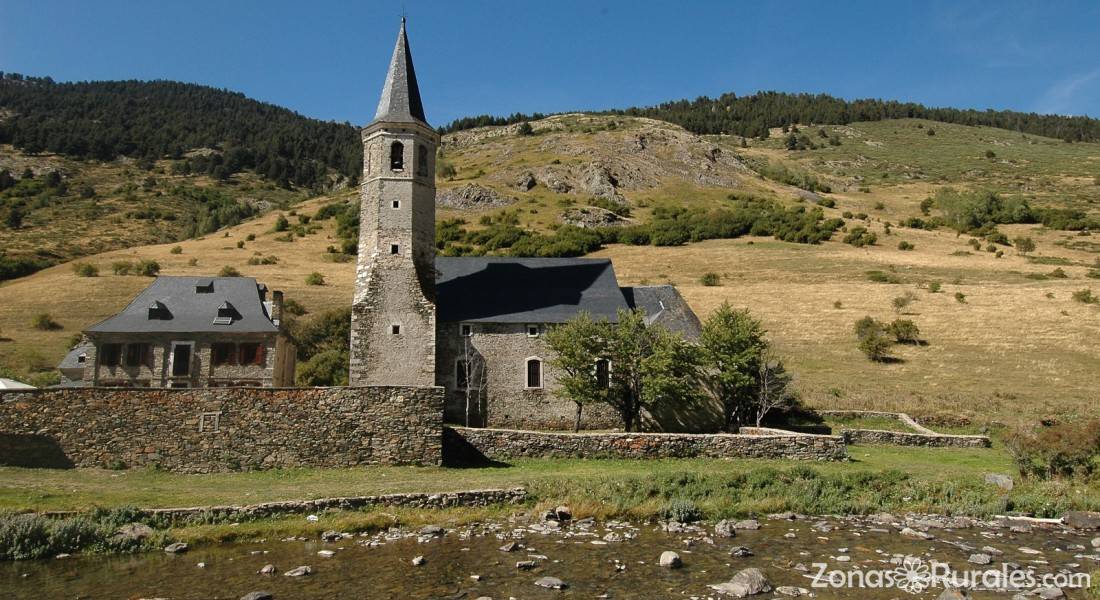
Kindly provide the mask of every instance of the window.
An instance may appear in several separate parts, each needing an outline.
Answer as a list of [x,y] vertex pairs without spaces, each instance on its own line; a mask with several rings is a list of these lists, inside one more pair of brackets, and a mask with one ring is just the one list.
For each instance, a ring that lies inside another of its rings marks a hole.
[[394,335],[400,335],[401,331],[401,325],[399,324],[392,324],[391,327],[391,334]]
[[263,346],[258,343],[242,343],[238,345],[238,364],[245,365],[264,365],[264,353]]
[[390,247],[390,254],[393,255],[399,255],[400,253],[400,245],[398,244],[391,244]]
[[84,365],[86,362],[87,355],[83,353],[78,356],[77,360],[78,364]]
[[404,151],[402,142],[393,142],[390,151],[390,168],[394,171],[399,171],[403,170],[403,153]]
[[395,209],[399,209],[400,207],[400,200],[393,200],[391,204],[392,208]]
[[427,149],[425,145],[419,145],[417,149],[417,175],[428,175],[428,164]]
[[119,365],[121,356],[121,344],[102,344],[99,349],[99,361],[101,365],[112,367]]
[[460,335],[463,337],[468,337],[472,336],[472,325],[468,324],[460,324]]
[[527,336],[530,337],[538,337],[540,333],[540,327],[536,324],[530,324],[526,326]]
[[125,365],[129,367],[135,367],[145,365],[151,366],[151,345],[147,343],[140,343],[136,344],[128,344],[126,350]]
[[598,387],[605,388],[610,387],[610,362],[605,359],[596,360],[595,369],[595,375]]
[[529,358],[526,362],[526,387],[530,389],[543,388],[542,373],[542,361],[538,358]]
[[455,364],[455,375],[456,389],[461,390],[465,390],[469,388],[468,373],[469,364],[467,360],[458,359]]
[[214,366],[229,365],[236,364],[236,346],[232,343],[213,343],[211,350],[211,361]]

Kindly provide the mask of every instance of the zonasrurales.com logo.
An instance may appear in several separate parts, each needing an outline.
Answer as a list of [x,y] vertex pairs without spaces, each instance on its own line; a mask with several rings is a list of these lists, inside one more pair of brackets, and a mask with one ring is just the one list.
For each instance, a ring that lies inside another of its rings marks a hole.
[[1087,573],[1058,573],[1040,574],[1031,569],[1021,569],[1005,563],[998,568],[955,571],[947,563],[934,560],[926,561],[922,558],[909,556],[901,559],[894,568],[866,569],[857,566],[844,570],[828,570],[827,563],[812,563],[816,571],[809,575],[814,588],[839,588],[894,589],[917,595],[931,588],[978,589],[1002,591],[1015,591],[1049,587],[1086,589],[1091,587],[1091,575]]

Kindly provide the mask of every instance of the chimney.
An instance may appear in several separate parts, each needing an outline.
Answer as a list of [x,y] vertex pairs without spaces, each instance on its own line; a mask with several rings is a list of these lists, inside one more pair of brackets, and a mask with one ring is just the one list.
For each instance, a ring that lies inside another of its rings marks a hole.
[[282,330],[283,297],[284,297],[282,290],[274,290],[272,293],[271,316],[273,322]]

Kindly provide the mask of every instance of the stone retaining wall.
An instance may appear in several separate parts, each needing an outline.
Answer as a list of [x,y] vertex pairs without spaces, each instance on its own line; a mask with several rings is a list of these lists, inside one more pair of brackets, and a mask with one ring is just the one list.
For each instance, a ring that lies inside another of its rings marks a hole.
[[840,436],[801,435],[785,432],[781,435],[627,433],[569,433],[451,427],[444,427],[444,452],[463,455],[478,454],[484,459],[499,460],[518,458],[614,458],[639,459],[682,458],[780,458],[814,460],[845,460],[847,456],[845,442]]
[[849,444],[875,444],[932,447],[983,448],[991,447],[991,441],[987,436],[973,435],[955,435],[938,433],[920,424],[907,414],[876,411],[850,410],[822,410],[817,413],[823,416],[832,416],[844,418],[862,418],[869,417],[894,419],[913,430],[912,432],[901,432],[882,430],[858,429],[842,429],[840,433]]
[[31,467],[157,467],[172,471],[193,473],[295,467],[342,467],[367,464],[440,464],[442,456],[442,387],[349,387],[296,389],[256,388],[146,389],[88,388],[0,392],[0,464]]
[[[153,520],[160,526],[168,526],[193,519],[246,521],[280,515],[312,513],[328,510],[356,510],[368,507],[405,507],[421,509],[440,509],[454,507],[478,507],[502,504],[520,504],[526,500],[526,489],[521,487],[509,489],[492,489],[433,493],[411,493],[365,496],[328,498],[302,501],[284,501],[245,505],[142,509],[138,511],[142,516]],[[56,511],[43,513],[47,516],[72,516],[80,511]]]

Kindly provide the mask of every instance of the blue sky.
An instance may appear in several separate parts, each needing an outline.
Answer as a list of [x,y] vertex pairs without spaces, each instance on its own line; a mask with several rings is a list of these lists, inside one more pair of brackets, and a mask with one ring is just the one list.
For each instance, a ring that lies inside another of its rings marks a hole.
[[[761,90],[824,92],[847,98],[868,97],[917,101],[930,105],[1100,115],[1100,2],[1043,2],[763,1],[743,2],[526,0],[445,1],[405,0],[410,40],[429,120],[436,126],[466,115],[623,107],[732,91],[742,95]],[[317,117],[361,124],[371,119],[402,11],[402,1],[163,0],[123,1],[2,0],[0,8],[0,70],[51,76],[58,80],[171,79],[228,88]]]

